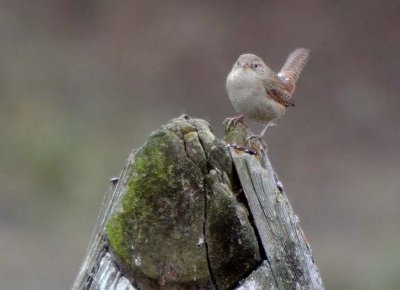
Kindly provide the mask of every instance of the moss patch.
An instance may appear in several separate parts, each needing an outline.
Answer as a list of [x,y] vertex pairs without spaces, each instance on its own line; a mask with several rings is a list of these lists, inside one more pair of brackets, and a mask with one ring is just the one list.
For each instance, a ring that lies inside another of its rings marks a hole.
[[143,273],[150,278],[177,281],[189,281],[195,279],[208,279],[208,270],[204,247],[196,246],[202,235],[204,219],[205,194],[204,187],[204,179],[201,169],[186,155],[184,143],[175,133],[166,129],[162,129],[150,137],[148,141],[138,152],[135,157],[132,173],[128,180],[127,190],[122,199],[122,210],[118,213],[113,215],[106,226],[106,232],[110,245],[114,252],[118,254],[129,269]]
[[[213,281],[222,289],[228,289],[259,261],[259,255],[257,241],[247,216],[248,212],[241,206],[232,192],[231,185],[239,182],[232,177],[233,166],[227,146],[215,137],[205,121],[183,117],[175,119],[150,136],[145,145],[137,151],[129,166],[130,170],[121,178],[125,183],[121,189],[122,195],[118,209],[106,224],[106,232],[111,249],[119,256],[124,266],[135,278],[135,282],[142,289],[159,289],[161,284],[170,289],[186,289],[195,285],[199,289],[213,289]],[[149,282],[153,286],[145,287]]]

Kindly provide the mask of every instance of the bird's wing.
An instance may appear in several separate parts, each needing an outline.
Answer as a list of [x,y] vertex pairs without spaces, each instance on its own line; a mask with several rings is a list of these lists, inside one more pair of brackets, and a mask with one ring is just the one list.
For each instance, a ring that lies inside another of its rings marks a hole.
[[263,84],[267,94],[267,96],[285,107],[294,106],[294,100],[292,96],[285,88],[285,84],[274,74],[274,75],[263,81]]
[[298,48],[291,53],[280,71],[277,76],[284,82],[287,83],[294,85],[296,81],[297,81],[302,70],[307,62],[310,53],[309,49],[302,48]]

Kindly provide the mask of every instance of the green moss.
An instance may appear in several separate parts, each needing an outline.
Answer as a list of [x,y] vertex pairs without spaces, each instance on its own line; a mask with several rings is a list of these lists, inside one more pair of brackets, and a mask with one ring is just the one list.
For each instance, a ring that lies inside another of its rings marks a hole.
[[[211,281],[207,259],[205,241],[207,241],[209,258],[214,274],[221,282],[216,283],[223,289],[231,285],[237,269],[249,269],[259,258],[257,241],[247,218],[248,213],[236,204],[236,198],[230,188],[233,167],[228,150],[225,145],[213,135],[205,121],[178,117],[170,122],[150,137],[144,146],[138,150],[130,164],[131,169],[121,180],[126,181],[119,207],[107,223],[106,232],[111,249],[120,257],[126,269],[134,274],[140,273],[134,277],[145,277],[153,281],[162,281],[166,283],[184,285],[208,285]],[[204,225],[207,231],[204,236]]]
[[[134,218],[139,220],[147,217],[150,213],[149,204],[155,196],[154,195],[159,193],[161,189],[168,190],[178,187],[178,182],[173,175],[173,164],[169,161],[166,160],[168,156],[165,151],[164,137],[161,134],[150,139],[148,144],[138,154],[135,162],[133,174],[129,182],[128,190],[122,202],[124,212],[132,213]],[[146,198],[142,197],[146,194]]]
[[246,144],[245,140],[249,132],[248,133],[248,128],[243,123],[239,122],[238,122],[234,124],[228,124],[227,120],[225,120],[224,125],[225,123],[225,128],[224,141],[227,143],[235,144],[241,146],[245,146]]
[[123,240],[124,238],[121,217],[117,215],[114,215],[107,224],[106,227],[106,232],[109,239],[110,245],[114,252],[119,255],[122,259],[124,263],[129,264],[129,257],[127,254],[128,250],[123,247],[124,245]]
[[[148,141],[137,153],[134,160],[133,169],[129,177],[126,191],[121,201],[122,209],[111,217],[106,226],[106,232],[110,245],[114,252],[118,254],[129,269],[139,268],[146,276],[156,279],[162,272],[163,263],[173,265],[174,271],[178,272],[181,280],[189,279],[198,275],[204,276],[208,273],[203,249],[196,246],[198,235],[201,231],[204,214],[204,207],[203,176],[200,169],[186,154],[184,143],[175,133],[164,128],[151,136]],[[140,264],[136,261],[140,255]],[[172,256],[171,252],[180,253]],[[193,264],[197,267],[193,271]]]
[[[134,239],[142,239],[147,235],[140,226],[154,211],[154,204],[159,203],[154,199],[162,198],[159,193],[175,190],[179,187],[179,181],[174,176],[174,168],[172,160],[167,160],[172,152],[168,152],[171,148],[165,143],[170,137],[166,131],[163,131],[158,134],[151,137],[146,145],[137,153],[131,177],[128,183],[128,189],[122,200],[122,212],[116,215],[108,222],[106,230],[111,246],[123,259],[129,265],[132,252],[128,244]],[[138,231],[131,230],[138,227]],[[135,231],[135,237],[131,234]]]

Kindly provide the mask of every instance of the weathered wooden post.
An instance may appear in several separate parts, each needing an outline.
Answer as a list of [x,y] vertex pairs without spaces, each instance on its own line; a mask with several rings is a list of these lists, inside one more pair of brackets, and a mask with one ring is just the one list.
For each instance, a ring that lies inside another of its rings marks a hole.
[[[169,122],[151,135],[144,146],[132,153],[116,185],[106,197],[87,255],[72,289],[271,289],[323,289],[323,285],[312,257],[311,251],[285,193],[271,166],[261,143],[245,144],[248,129],[241,123],[234,123],[227,127],[225,143],[214,136],[207,122],[184,115]],[[242,145],[251,150],[243,150]]]

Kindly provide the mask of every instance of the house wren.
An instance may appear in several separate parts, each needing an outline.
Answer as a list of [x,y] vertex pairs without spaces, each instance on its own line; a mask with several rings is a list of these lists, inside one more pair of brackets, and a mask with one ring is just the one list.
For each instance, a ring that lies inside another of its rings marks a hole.
[[252,137],[262,138],[269,125],[271,125],[273,120],[277,119],[284,115],[288,107],[294,106],[294,101],[293,94],[295,90],[295,85],[303,68],[307,61],[309,54],[309,50],[304,48],[298,48],[291,53],[279,73],[275,74],[259,57],[253,54],[241,54],[226,79],[226,88],[231,102],[237,112],[243,115],[238,118],[246,117],[252,120],[262,123],[266,125],[260,134],[251,136]]

